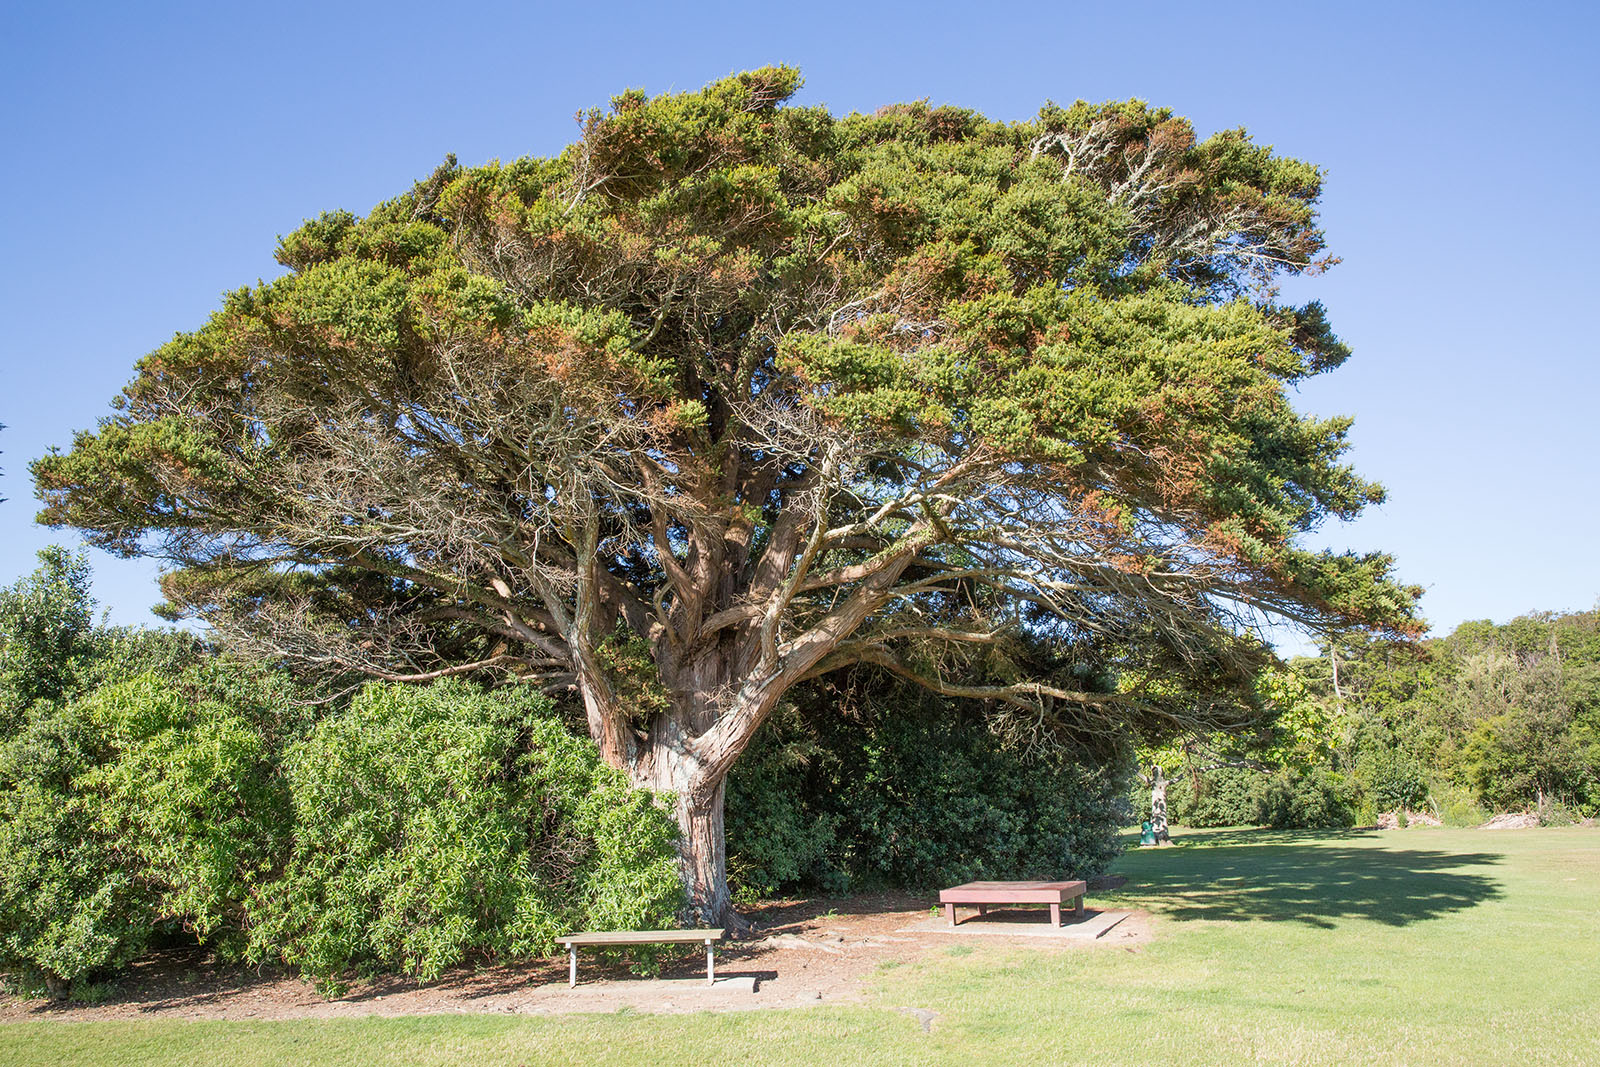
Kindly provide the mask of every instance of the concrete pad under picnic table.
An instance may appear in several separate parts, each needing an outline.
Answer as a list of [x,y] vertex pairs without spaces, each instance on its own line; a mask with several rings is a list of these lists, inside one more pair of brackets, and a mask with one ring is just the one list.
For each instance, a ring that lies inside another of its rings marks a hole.
[[1057,926],[1041,919],[1041,909],[1003,908],[991,906],[986,915],[964,919],[960,924],[952,926],[941,916],[928,918],[903,928],[902,932],[946,934],[954,937],[985,936],[1028,937],[1064,941],[1090,941],[1099,939],[1131,915],[1129,911],[1098,911],[1087,908],[1082,916],[1065,915],[1063,925]]

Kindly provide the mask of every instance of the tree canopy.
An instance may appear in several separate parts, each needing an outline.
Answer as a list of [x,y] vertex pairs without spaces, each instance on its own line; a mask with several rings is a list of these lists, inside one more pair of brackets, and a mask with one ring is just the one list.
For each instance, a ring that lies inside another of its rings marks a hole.
[[[110,550],[163,557],[169,611],[205,618],[234,640],[330,674],[417,680],[472,671],[579,693],[602,754],[636,782],[678,793],[690,894],[710,914],[726,908],[721,839],[722,780],[789,686],[845,665],[870,663],[957,697],[986,697],[1034,736],[1140,722],[1152,730],[1246,722],[1265,648],[1251,630],[1272,616],[1320,631],[1359,626],[1386,637],[1415,631],[1414,590],[1394,583],[1388,556],[1308,551],[1301,537],[1329,517],[1349,518],[1383,494],[1342,462],[1350,420],[1297,414],[1287,390],[1347,358],[1320,305],[1282,306],[1272,282],[1331,264],[1315,212],[1322,172],[1229,130],[1200,141],[1187,121],[1140,102],[1045,107],[1026,123],[921,103],[844,116],[787,103],[801,84],[796,70],[770,67],[674,96],[628,92],[581,117],[582,137],[558,156],[463,168],[454,161],[366,215],[324,213],[279,242],[283,277],[230,293],[208,322],[148,355],[104,422],[33,466],[47,524],[73,526]],[[1050,664],[1014,651],[1023,636],[1052,649]]]

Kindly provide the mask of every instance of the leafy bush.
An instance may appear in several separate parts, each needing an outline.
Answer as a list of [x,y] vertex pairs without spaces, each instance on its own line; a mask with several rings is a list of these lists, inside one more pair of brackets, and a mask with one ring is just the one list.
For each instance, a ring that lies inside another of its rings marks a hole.
[[1259,771],[1243,768],[1219,767],[1201,773],[1198,799],[1190,781],[1181,779],[1168,784],[1169,820],[1174,824],[1195,827],[1219,827],[1256,825],[1266,776]]
[[725,824],[730,884],[739,903],[749,904],[787,888],[805,887],[837,894],[848,890],[850,880],[839,855],[844,816],[826,809],[808,792],[816,787],[815,780],[837,770],[836,754],[820,745],[793,707],[789,705],[764,726],[757,738],[741,757],[727,781]]
[[1279,829],[1312,829],[1343,828],[1355,825],[1355,792],[1337,773],[1321,767],[1304,772],[1285,769],[1269,778],[1262,792],[1254,822]]
[[40,980],[54,991],[78,990],[141,954],[157,927],[183,929],[203,940],[219,933],[232,934],[220,947],[237,946],[247,897],[274,868],[287,842],[287,803],[261,723],[288,705],[267,677],[223,661],[211,661],[171,678],[148,674],[91,690],[71,703],[35,702],[23,713],[21,730],[0,751],[0,957],[29,984]]
[[541,696],[517,688],[489,694],[462,683],[440,682],[426,687],[368,686],[345,711],[323,722],[286,760],[295,826],[293,851],[282,877],[253,909],[252,954],[257,958],[278,957],[336,989],[347,972],[392,969],[429,979],[474,953],[519,957],[552,952],[555,938],[571,928],[653,927],[668,924],[683,901],[669,817],[600,762],[592,744],[567,732]]
[[129,962],[145,950],[157,913],[157,894],[124,859],[115,837],[104,832],[97,798],[78,789],[76,782],[100,759],[101,737],[90,717],[77,707],[42,702],[31,705],[18,733],[0,746],[0,964],[31,986],[41,983],[58,995]]
[[83,558],[51,549],[34,574],[0,592],[0,951],[0,966],[24,984],[84,996],[163,933],[187,933],[221,950],[289,960],[331,984],[350,968],[392,967],[428,977],[473,951],[521,955],[548,952],[561,927],[662,925],[681,901],[670,818],[600,765],[592,744],[566,732],[542,699],[515,692],[487,694],[458,682],[420,688],[370,687],[346,710],[317,726],[285,677],[212,655],[183,632],[95,627]]
[[1357,775],[1364,797],[1377,812],[1416,810],[1425,804],[1428,794],[1427,784],[1420,762],[1395,748],[1368,749],[1357,766]]
[[1121,785],[1113,774],[1065,761],[1030,764],[1001,749],[978,724],[968,721],[943,722],[919,716],[895,715],[887,718],[861,748],[862,762],[844,794],[855,821],[852,853],[857,881],[923,888],[978,878],[1044,877],[1099,871],[1116,855],[1115,828],[1109,809]]
[[801,888],[836,892],[886,886],[919,888],[978,878],[1015,878],[1098,873],[1117,855],[1125,772],[1117,762],[1077,762],[1063,757],[1030,761],[1002,747],[975,713],[948,702],[910,696],[902,690],[889,693],[904,703],[847,720],[826,708],[792,712],[769,722],[729,777],[727,821],[731,870],[745,897]]
[[83,702],[109,752],[105,762],[81,777],[78,787],[98,800],[100,830],[108,839],[116,840],[143,882],[160,888],[160,914],[203,940],[223,934],[216,944],[227,955],[241,950],[245,913],[282,861],[290,840],[289,798],[276,759],[300,718],[282,679],[217,658],[170,678],[147,673],[120,684],[101,688]]
[[1490,818],[1492,813],[1477,803],[1474,792],[1466,787],[1446,782],[1435,784],[1431,792],[1431,798],[1435,806],[1435,813],[1444,825],[1450,827],[1467,828],[1479,826]]
[[123,679],[156,661],[173,669],[194,656],[197,643],[191,636],[94,627],[88,564],[82,555],[51,547],[39,553],[40,568],[0,592],[0,784],[0,964],[24,985],[81,995],[95,985],[94,977],[112,971],[142,952],[161,913],[159,894],[116,827],[107,822],[105,797],[85,782],[118,754],[83,697],[108,679]]
[[78,687],[79,675],[93,652],[92,602],[89,596],[90,570],[85,556],[54,546],[38,552],[40,566],[33,574],[0,591],[0,725],[10,737],[27,708],[39,701],[63,701]]

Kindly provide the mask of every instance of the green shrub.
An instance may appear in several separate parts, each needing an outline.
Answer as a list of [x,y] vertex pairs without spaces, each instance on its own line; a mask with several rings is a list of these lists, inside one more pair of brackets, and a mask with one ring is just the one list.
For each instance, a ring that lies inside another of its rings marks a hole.
[[[288,702],[273,678],[215,659],[170,677],[147,674],[91,689],[72,703],[34,702],[23,715],[21,731],[0,749],[0,956],[27,981],[40,980],[53,989],[84,986],[140,955],[157,928],[183,929],[203,940],[219,933],[233,934],[218,947],[237,947],[246,901],[286,851],[288,806],[263,724],[280,729]],[[141,663],[138,635],[129,635],[120,663]]]
[[849,890],[849,876],[841,865],[840,845],[843,816],[824,809],[807,793],[819,769],[837,770],[837,756],[819,745],[791,705],[767,722],[756,740],[740,758],[727,782],[725,826],[728,840],[729,881],[738,904],[750,904],[785,889],[805,887],[836,894]]
[[154,935],[184,932],[222,950],[300,962],[310,975],[333,983],[350,968],[395,968],[428,977],[473,951],[522,956],[549,951],[562,927],[663,925],[681,902],[670,818],[600,765],[592,745],[565,732],[542,699],[517,692],[487,694],[457,682],[422,688],[372,687],[317,728],[285,678],[215,656],[183,632],[94,627],[87,564],[59,549],[42,553],[38,571],[0,593],[0,966],[22,985],[81,995],[144,951]]
[[64,702],[79,687],[79,677],[93,653],[93,603],[89,595],[91,577],[87,559],[81,552],[74,555],[56,545],[38,552],[40,566],[32,574],[0,590],[0,725],[8,738],[16,732],[28,708],[38,702]]
[[115,837],[104,832],[98,798],[77,788],[77,781],[101,759],[103,740],[91,717],[78,707],[38,701],[23,718],[19,732],[0,746],[0,966],[18,976],[26,988],[42,984],[55,994],[66,993],[126,964],[144,951],[157,916],[158,894],[126,859]]
[[488,693],[455,681],[423,687],[368,686],[345,711],[323,722],[286,760],[295,824],[293,852],[282,877],[253,909],[252,955],[280,958],[335,989],[347,973],[391,969],[429,979],[472,954],[519,958],[553,951],[555,937],[574,928],[654,927],[669,924],[682,902],[670,818],[601,763],[591,742],[573,737],[550,713],[548,701],[524,689]]
[[83,556],[52,547],[39,553],[40,568],[0,593],[0,778],[0,962],[22,985],[82,996],[98,985],[94,980],[140,954],[162,914],[161,891],[114,820],[108,820],[106,797],[92,780],[120,754],[88,700],[102,686],[158,664],[173,673],[199,651],[195,638],[176,632],[94,627],[88,564]]
[[1395,748],[1373,748],[1364,753],[1355,771],[1365,798],[1376,812],[1389,812],[1421,809],[1429,793],[1421,764],[1413,757]]
[[1110,803],[1119,791],[1116,776],[1066,761],[1030,764],[999,748],[979,724],[967,721],[942,722],[921,716],[890,715],[862,747],[862,762],[845,793],[856,831],[852,851],[857,882],[926,888],[979,878],[1022,878],[1099,872],[1117,852]]
[[1343,828],[1356,825],[1355,791],[1336,773],[1321,766],[1305,772],[1289,770],[1281,771],[1269,778],[1262,792],[1256,815],[1256,823],[1279,829],[1312,829]]
[[1261,798],[1267,779],[1262,772],[1246,768],[1220,767],[1202,771],[1198,799],[1188,776],[1168,783],[1169,821],[1174,824],[1195,827],[1219,827],[1256,825]]
[[730,868],[744,897],[794,889],[836,892],[889,886],[919,888],[978,878],[1017,878],[1099,873],[1119,851],[1117,829],[1124,816],[1122,763],[1052,758],[1029,760],[1000,746],[976,713],[949,702],[900,694],[901,704],[847,719],[826,708],[788,714],[768,723],[729,777],[727,810]]
[[96,691],[83,702],[109,750],[108,759],[78,780],[80,789],[97,797],[102,834],[117,842],[142,881],[160,889],[160,916],[230,955],[242,949],[245,913],[287,854],[291,831],[288,793],[277,766],[278,755],[297,722],[296,710],[281,678],[248,670],[228,660],[211,660],[169,678],[150,673]]
[[1434,812],[1444,825],[1449,827],[1468,828],[1479,826],[1490,818],[1492,813],[1478,804],[1474,792],[1463,786],[1447,782],[1438,782],[1431,788],[1430,797]]

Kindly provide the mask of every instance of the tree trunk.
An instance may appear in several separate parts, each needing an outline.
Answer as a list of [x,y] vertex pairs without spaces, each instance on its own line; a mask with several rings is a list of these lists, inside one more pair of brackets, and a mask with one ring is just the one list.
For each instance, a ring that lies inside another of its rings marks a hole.
[[654,752],[646,761],[654,765],[654,774],[634,777],[634,785],[674,795],[674,816],[680,830],[677,845],[679,866],[686,893],[685,909],[681,917],[686,926],[721,926],[738,935],[750,931],[751,925],[733,909],[727,878],[726,846],[724,820],[725,777],[717,774],[714,783],[704,767],[663,740],[657,740]]
[[674,818],[680,830],[677,845],[680,874],[687,894],[682,919],[687,926],[721,926],[735,933],[747,932],[751,925],[734,911],[728,886],[724,821],[725,775],[707,765],[695,750],[694,742],[675,718],[668,716],[661,718],[640,745],[636,762],[627,769],[633,786],[674,796]]
[[1152,778],[1152,829],[1158,845],[1169,842],[1166,794],[1166,781],[1160,766],[1154,766]]
[[686,789],[678,794],[675,813],[680,828],[679,862],[687,896],[686,919],[690,925],[727,926],[742,930],[747,924],[733,911],[727,879],[724,816],[725,783],[721,780],[711,789]]

